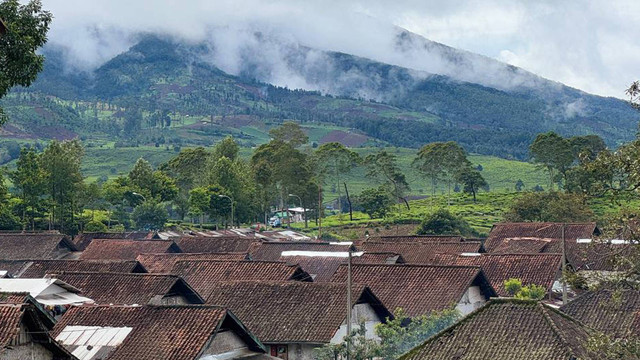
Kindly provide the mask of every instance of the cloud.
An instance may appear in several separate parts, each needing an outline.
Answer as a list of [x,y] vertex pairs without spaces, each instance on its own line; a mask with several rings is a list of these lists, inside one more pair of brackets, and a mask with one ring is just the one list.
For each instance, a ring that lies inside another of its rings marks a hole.
[[[55,19],[50,35],[50,42],[67,47],[67,57],[75,69],[92,69],[131,46],[140,32],[162,33],[192,42],[208,42],[218,51],[210,60],[232,74],[242,70],[243,53],[259,50],[266,52],[255,62],[264,66],[264,72],[282,84],[292,87],[315,87],[297,71],[293,71],[283,60],[291,46],[308,46],[313,48],[343,52],[427,72],[448,74],[469,81],[479,81],[492,86],[512,87],[535,80],[521,74],[504,77],[504,68],[479,57],[462,67],[452,62],[441,48],[398,50],[397,25],[427,38],[477,53],[518,66],[547,78],[602,95],[624,97],[624,89],[631,81],[640,77],[636,63],[640,50],[636,40],[634,26],[640,18],[640,3],[627,0],[613,3],[604,0],[559,2],[550,0],[535,2],[524,0],[508,2],[494,0],[478,1],[431,1],[401,0],[392,2],[381,0],[355,0],[349,1],[327,0],[169,0],[165,1],[137,0],[44,0],[44,6],[54,13]],[[309,68],[317,67],[323,60],[318,53],[309,53]],[[261,43],[255,36],[256,32],[280,41]]]

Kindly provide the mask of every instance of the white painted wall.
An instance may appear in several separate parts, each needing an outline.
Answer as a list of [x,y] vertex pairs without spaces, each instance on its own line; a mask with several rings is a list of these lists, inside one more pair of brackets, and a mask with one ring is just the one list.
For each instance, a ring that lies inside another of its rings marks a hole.
[[0,360],[49,360],[53,359],[52,353],[39,344],[33,343],[25,345],[13,346],[9,349],[0,349]]
[[[378,339],[374,330],[375,325],[381,322],[371,305],[367,303],[357,304],[353,307],[351,315],[352,325],[352,329],[354,329],[364,321],[366,328],[366,338],[371,339]],[[330,342],[334,344],[340,343],[347,333],[346,316],[345,319],[340,327],[336,332]]]
[[477,309],[487,302],[483,295],[479,286],[471,286],[467,290],[458,304],[457,303],[456,309],[464,316]]

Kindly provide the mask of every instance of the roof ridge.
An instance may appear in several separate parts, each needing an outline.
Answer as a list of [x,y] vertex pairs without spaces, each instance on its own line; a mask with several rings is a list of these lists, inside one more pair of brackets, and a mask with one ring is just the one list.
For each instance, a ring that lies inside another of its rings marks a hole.
[[[402,267],[406,267],[429,268],[470,268],[481,269],[481,266],[469,265],[457,265],[435,264],[419,264],[413,263],[391,264],[365,263],[353,263],[352,266],[374,266],[395,267],[399,268]],[[339,264],[340,267],[346,266],[348,264]]]
[[[140,277],[144,276],[153,277],[169,277],[180,278],[180,276],[174,274],[162,273],[133,273],[111,272],[89,271],[59,271],[57,272],[49,272],[45,275],[51,276],[62,275],[75,275],[88,274],[115,275]],[[131,261],[136,261],[135,259]]]
[[[566,347],[570,350],[572,356],[576,356],[577,353],[570,343],[566,338],[562,332],[559,327],[551,317],[549,311],[555,311],[549,307],[541,303],[536,304],[542,312],[543,316],[547,322],[551,327],[554,333],[560,340],[564,345]],[[567,315],[559,312],[556,312],[556,314],[564,317],[571,321],[575,320]]]

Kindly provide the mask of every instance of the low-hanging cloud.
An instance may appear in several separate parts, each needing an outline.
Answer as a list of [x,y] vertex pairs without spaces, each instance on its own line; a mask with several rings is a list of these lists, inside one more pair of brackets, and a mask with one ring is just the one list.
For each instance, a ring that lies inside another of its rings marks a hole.
[[[321,50],[343,52],[428,73],[449,75],[459,80],[475,82],[494,87],[508,89],[524,86],[535,88],[541,79],[493,60],[497,58],[555,80],[596,93],[621,97],[626,84],[640,75],[634,72],[630,58],[640,52],[640,47],[635,46],[626,26],[618,17],[639,15],[640,7],[631,2],[627,5],[634,11],[602,1],[579,1],[562,3],[517,1],[508,3],[489,1],[450,2],[405,0],[392,3],[380,0],[361,1],[313,0],[302,1],[288,0],[184,0],[180,1],[122,0],[97,1],[75,0],[45,0],[44,4],[56,17],[50,35],[51,43],[65,47],[67,61],[74,69],[91,70],[133,45],[141,33],[158,33],[188,42],[209,44],[213,51],[206,59],[231,74],[240,74],[250,58],[262,73],[262,80],[293,88],[302,88],[330,92],[333,85],[310,80],[307,73],[332,71],[330,61]],[[458,53],[413,35],[403,35],[400,27],[404,27],[420,35],[487,56]],[[362,79],[362,73],[348,73],[341,81],[376,81]],[[618,43],[624,50],[611,54]],[[303,46],[306,51],[293,51]],[[376,97],[371,94],[361,94],[365,97]],[[302,63],[291,64],[292,59]]]

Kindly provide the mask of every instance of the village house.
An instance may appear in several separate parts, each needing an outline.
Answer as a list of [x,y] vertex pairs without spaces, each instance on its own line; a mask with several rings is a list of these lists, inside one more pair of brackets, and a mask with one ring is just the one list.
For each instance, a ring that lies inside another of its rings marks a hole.
[[574,319],[549,306],[538,302],[510,299],[497,299],[491,301],[450,327],[439,333],[401,357],[400,360],[436,360],[469,359],[516,360],[596,360],[602,358],[590,353],[586,346],[588,339],[596,333]]
[[[397,242],[404,243],[408,242],[413,243],[413,242],[438,243],[442,242],[446,243],[459,242],[464,242],[468,240],[459,235],[388,235],[386,236],[371,236],[365,239],[365,241],[380,242]],[[471,241],[477,241],[476,239]]]
[[147,273],[146,269],[138,261],[132,260],[34,260],[32,261],[26,260],[23,267],[20,272],[14,275],[14,277],[29,278],[38,278],[43,277],[48,273],[79,272],[101,272],[124,273]]
[[[601,233],[596,223],[567,223],[535,222],[525,222],[521,223],[500,223],[493,225],[484,245],[486,251],[490,253],[495,252],[498,247],[502,248],[500,251],[504,253],[521,253],[516,249],[509,249],[502,243],[509,239],[512,244],[520,239],[533,244],[526,247],[524,252],[528,253],[543,252],[542,249],[533,252],[531,246],[536,246],[540,247],[549,246],[539,241],[558,243],[562,241],[564,231],[564,237],[566,241],[575,243],[580,239],[591,239]],[[562,252],[555,249],[548,249],[544,252]],[[514,243],[510,246],[517,246]]]
[[283,241],[281,242],[260,242],[253,243],[248,251],[253,260],[273,261],[277,261],[281,258],[283,251],[294,251],[339,252],[356,251],[355,247],[350,242],[341,243],[319,242],[303,242]]
[[464,254],[460,255],[450,254],[438,254],[434,259],[434,264],[447,265],[479,266],[498,295],[504,297],[512,296],[506,292],[504,285],[504,281],[514,278],[521,280],[523,286],[534,284],[541,286],[546,289],[548,296],[552,296],[552,291],[555,283],[561,279],[562,258],[561,254]]
[[150,254],[144,254],[138,255],[137,259],[149,273],[170,273],[175,265],[175,263],[179,261],[200,260],[223,260],[232,261],[251,260],[247,252],[237,252],[235,253],[172,253]]
[[49,332],[53,327],[55,320],[27,293],[0,293],[0,359],[7,360],[19,360],[23,359],[36,360],[78,360],[72,354],[50,336]]
[[406,263],[417,264],[432,264],[435,256],[442,253],[449,254],[478,253],[482,250],[482,243],[478,241],[472,242],[380,242],[366,241],[358,248],[366,252],[395,252],[400,254]]
[[234,261],[196,260],[192,261],[177,261],[171,273],[181,277],[191,285],[199,293],[205,297],[211,292],[211,288],[218,282],[224,281],[245,280],[282,281],[301,281],[308,282],[312,281],[312,277],[307,273],[298,265],[291,265],[284,262],[250,261]]
[[73,237],[73,241],[74,245],[81,251],[85,249],[94,239],[124,239],[135,240],[152,239],[154,234],[153,232],[141,231],[128,231],[124,232],[82,232]]
[[[175,240],[177,244],[184,253],[233,253],[242,252],[247,253],[251,244],[258,240],[253,237],[240,237],[236,236],[232,237],[196,237],[184,236]],[[146,251],[146,253],[153,253],[153,251]]]
[[42,233],[28,233],[24,234],[18,233],[0,233],[0,260],[13,260],[28,259],[32,260],[39,259],[59,259],[67,257],[72,257],[77,249],[68,237],[62,234]]
[[[341,343],[346,332],[346,312],[347,304],[345,284],[289,282],[244,281],[215,283],[212,287],[206,303],[227,307],[241,318],[247,326],[268,348],[270,354],[285,360],[313,360],[313,349],[323,345]],[[375,338],[374,325],[383,322],[392,315],[368,287],[358,284],[352,284],[352,310],[351,317],[354,328],[362,322],[366,327],[366,338]]]
[[[282,251],[280,260],[292,264],[297,264],[301,266],[303,270],[310,274],[314,282],[330,282],[333,276],[340,265],[348,262],[349,252],[303,251]],[[352,264],[356,259],[361,263],[384,264],[395,264],[401,259],[400,255],[391,253],[372,253],[354,252],[352,255]]]
[[82,290],[82,294],[94,300],[96,304],[144,305],[148,304],[163,305],[186,304],[201,304],[205,301],[191,286],[180,277],[172,275],[146,274],[80,272],[70,273],[49,274],[48,276],[57,278]]
[[[393,311],[401,307],[409,317],[417,316],[449,308],[453,305],[462,315],[467,314],[484,304],[491,297],[495,297],[496,293],[479,267],[467,266],[407,265],[356,264],[352,266],[352,282],[366,284],[386,306]],[[347,279],[347,265],[341,265],[331,280],[336,283],[345,283]]]
[[178,253],[182,252],[180,247],[175,244],[172,240],[136,240],[114,239],[94,239],[81,254],[80,259],[85,260],[135,260],[138,255],[145,253]]
[[640,290],[630,289],[601,289],[594,291],[586,292],[560,308],[561,311],[590,327],[609,335],[619,338],[624,338],[632,334],[636,336],[640,335],[637,331],[638,330],[637,315],[640,310]]
[[161,359],[182,360],[201,360],[242,359],[251,360],[268,359],[263,344],[229,310],[214,306],[178,305],[174,306],[84,306],[72,308],[54,328],[51,335],[81,360],[157,360]]

